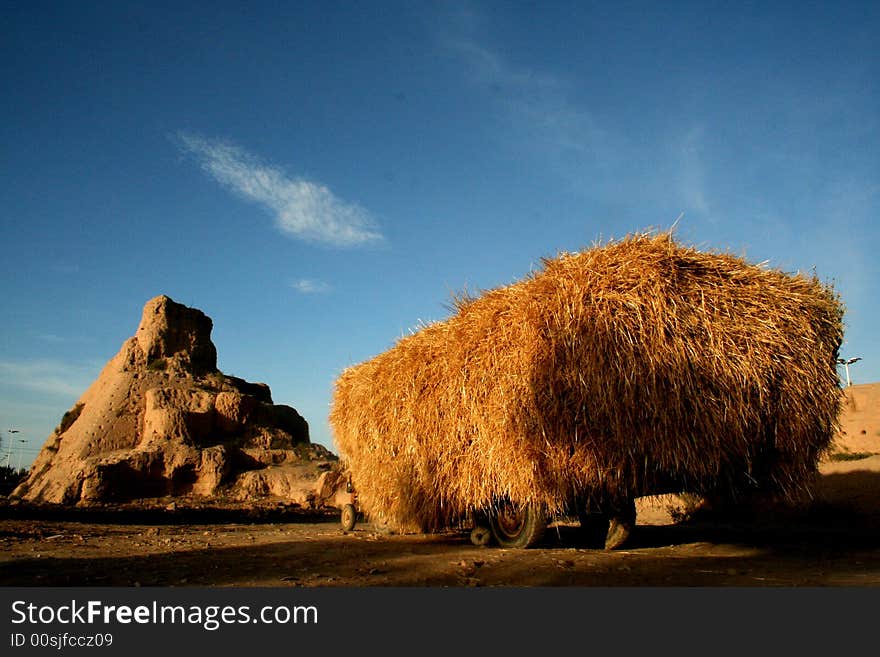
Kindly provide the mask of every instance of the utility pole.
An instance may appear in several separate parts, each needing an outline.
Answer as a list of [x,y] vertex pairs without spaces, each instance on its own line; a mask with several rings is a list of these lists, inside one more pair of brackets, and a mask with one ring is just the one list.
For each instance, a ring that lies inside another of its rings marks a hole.
[[23,453],[23,448],[27,441],[24,439],[19,439],[20,446],[19,447],[18,462],[18,466],[15,472],[19,472],[21,469],[21,465]]
[[[7,448],[6,466],[11,468],[11,454],[14,441],[11,435],[9,439],[9,444]],[[6,430],[10,434],[20,433],[20,430],[10,428]]]
[[847,360],[841,358],[837,359],[837,363],[844,365],[846,374],[847,386],[848,388],[852,385],[850,377],[849,365],[850,365],[863,359],[860,357],[855,357]]

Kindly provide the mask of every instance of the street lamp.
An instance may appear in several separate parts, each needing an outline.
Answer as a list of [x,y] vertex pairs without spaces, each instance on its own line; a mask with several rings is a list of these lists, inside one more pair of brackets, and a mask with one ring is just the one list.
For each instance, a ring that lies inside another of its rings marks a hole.
[[846,373],[847,387],[849,387],[852,385],[850,377],[849,366],[850,365],[863,359],[860,357],[847,359],[837,358],[837,363],[844,365]]
[[[6,466],[11,468],[11,454],[14,440],[10,437],[8,446],[7,451]],[[10,428],[6,430],[10,434],[20,433],[20,430]]]

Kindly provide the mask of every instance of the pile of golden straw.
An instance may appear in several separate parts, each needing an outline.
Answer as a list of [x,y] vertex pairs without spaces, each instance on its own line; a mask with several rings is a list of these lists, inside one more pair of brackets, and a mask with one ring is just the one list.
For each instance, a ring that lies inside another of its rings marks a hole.
[[730,499],[759,492],[794,500],[805,490],[836,430],[841,397],[835,361],[842,336],[842,306],[835,292],[816,278],[779,272],[728,254],[704,252],[678,244],[671,233],[633,235],[619,241],[544,260],[544,269],[517,283],[456,302],[456,313],[447,320],[426,326],[369,361],[346,369],[336,383],[330,419],[339,453],[350,470],[362,510],[378,520],[426,531],[444,527],[474,510],[487,508],[505,498],[518,502],[545,504],[550,512],[565,512],[577,498],[596,506],[658,492],[684,491]]

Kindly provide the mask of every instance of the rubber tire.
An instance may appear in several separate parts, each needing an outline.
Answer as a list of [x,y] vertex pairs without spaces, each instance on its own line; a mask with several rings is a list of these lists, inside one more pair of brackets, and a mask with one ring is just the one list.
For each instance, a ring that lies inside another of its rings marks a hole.
[[636,526],[637,512],[634,499],[629,499],[620,505],[619,509],[614,511],[611,517],[604,547],[605,550],[613,550],[622,547],[628,540]]
[[341,523],[343,531],[351,531],[355,527],[357,519],[357,512],[353,504],[347,504],[342,507],[341,516]]
[[479,525],[474,527],[470,534],[470,540],[472,544],[479,547],[483,547],[489,544],[492,538],[492,534],[490,528],[482,525]]
[[590,548],[603,548],[607,537],[610,525],[610,520],[607,515],[599,512],[589,513],[583,510],[579,510],[578,513],[584,543]]
[[[511,549],[524,549],[534,546],[542,539],[548,524],[548,520],[546,512],[542,506],[532,505],[526,505],[519,510],[520,521],[514,525],[510,523],[505,523],[500,519],[499,512],[505,509],[493,509],[489,516],[490,527],[492,534],[499,546]],[[509,508],[513,504],[509,503],[502,503]]]
[[606,551],[614,550],[623,546],[629,538],[634,528],[634,524],[624,519],[614,517],[610,522],[604,547]]

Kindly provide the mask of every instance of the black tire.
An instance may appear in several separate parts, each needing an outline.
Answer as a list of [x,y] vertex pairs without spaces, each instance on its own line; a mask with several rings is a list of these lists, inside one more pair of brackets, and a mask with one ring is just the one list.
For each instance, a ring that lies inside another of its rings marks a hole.
[[604,548],[607,552],[621,547],[626,543],[630,536],[634,527],[634,524],[620,518],[613,518],[610,522]]
[[637,513],[634,499],[628,499],[623,503],[613,513],[610,522],[604,546],[605,550],[613,550],[622,547],[628,540],[636,525]]
[[577,508],[577,513],[582,529],[583,540],[589,547],[610,550],[621,547],[628,539],[636,524],[636,507],[633,499],[627,499],[623,501],[608,505],[602,510],[580,503]]
[[590,513],[583,510],[578,510],[578,518],[580,522],[583,541],[587,547],[600,549],[604,547],[610,524],[610,520],[606,514],[599,512]]
[[503,548],[522,549],[534,546],[542,539],[548,523],[547,514],[543,507],[538,505],[516,505],[510,502],[502,502],[492,509],[489,517],[491,532],[497,543]]
[[470,534],[471,543],[476,546],[483,547],[489,544],[492,538],[491,530],[487,527],[482,525],[479,525],[474,527]]
[[357,512],[353,504],[347,504],[342,507],[341,516],[341,523],[343,531],[350,531],[355,527],[357,519]]

